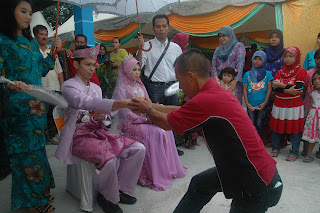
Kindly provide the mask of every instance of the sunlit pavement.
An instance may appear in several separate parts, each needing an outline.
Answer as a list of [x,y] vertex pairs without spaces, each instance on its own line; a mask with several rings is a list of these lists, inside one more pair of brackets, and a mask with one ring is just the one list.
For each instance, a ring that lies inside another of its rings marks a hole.
[[[285,161],[291,147],[289,144],[286,148],[281,150],[280,155],[276,159],[278,163],[277,166],[284,184],[284,190],[279,204],[275,207],[269,209],[268,212],[273,213],[320,213],[319,197],[320,187],[320,159],[315,158],[314,162],[306,163],[302,162],[302,157],[298,158],[295,162],[289,162]],[[178,147],[186,153],[180,158],[184,166],[188,168],[188,174],[183,178],[174,180],[172,187],[166,191],[155,191],[145,187],[137,186],[135,195],[138,200],[136,204],[132,205],[127,205],[119,204],[125,213],[168,213],[172,212],[186,191],[192,176],[206,169],[214,166],[214,161],[207,149],[203,140],[200,136],[198,140],[202,146],[196,146],[196,150],[190,150],[183,147]],[[82,212],[79,207],[79,200],[74,197],[65,190],[66,182],[66,166],[55,158],[54,159],[53,155],[57,147],[56,145],[47,145],[47,151],[50,164],[52,168],[56,184],[56,188],[52,190],[52,194],[55,198],[56,213],[69,213]],[[228,213],[229,211],[231,200],[227,200],[222,193],[219,193],[203,208],[202,213]],[[1,213],[17,212],[18,213],[27,212],[26,210],[10,211],[10,205],[11,183],[11,175],[4,180],[0,182],[0,199]],[[94,212],[99,213],[103,213],[102,209],[96,203]],[[318,145],[316,145],[314,151],[318,150]],[[272,148],[267,148],[269,153]]]

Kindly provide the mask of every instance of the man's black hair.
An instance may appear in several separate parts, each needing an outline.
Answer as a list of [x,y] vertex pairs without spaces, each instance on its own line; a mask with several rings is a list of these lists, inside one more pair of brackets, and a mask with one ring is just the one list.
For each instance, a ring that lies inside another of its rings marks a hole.
[[251,47],[251,51],[255,50],[256,52],[257,48],[257,45],[256,44],[252,44]]
[[162,14],[157,14],[159,15],[154,16],[152,20],[153,27],[155,27],[155,21],[156,19],[160,19],[165,18],[167,21],[168,27],[169,25],[169,20],[167,16]]
[[202,78],[210,77],[210,67],[204,55],[200,50],[195,48],[191,48],[182,53],[179,57],[177,57],[174,63],[174,66],[177,66],[179,72],[185,74],[190,71]]
[[41,30],[46,30],[48,33],[48,29],[43,25],[38,25],[33,28],[33,33],[35,37],[39,32]]
[[118,40],[121,45],[121,39],[119,37],[115,37],[111,40],[118,39]]
[[78,37],[82,37],[85,38],[85,42],[87,43],[87,37],[83,34],[78,34],[75,36],[75,40],[77,40]]

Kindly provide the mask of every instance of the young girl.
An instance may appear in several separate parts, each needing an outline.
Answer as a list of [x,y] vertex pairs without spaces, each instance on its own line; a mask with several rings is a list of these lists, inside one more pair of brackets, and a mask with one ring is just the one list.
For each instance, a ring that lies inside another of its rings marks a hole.
[[263,119],[265,115],[265,108],[267,104],[271,94],[272,90],[272,83],[273,77],[270,71],[266,71],[267,56],[264,51],[258,51],[253,54],[252,60],[253,65],[250,71],[245,73],[242,81],[244,84],[244,89],[243,93],[245,102],[247,106],[247,112],[251,120],[255,126],[261,138],[263,133]]
[[[311,68],[311,69],[307,71],[307,79],[304,88],[304,100],[305,120],[308,114],[308,110],[311,102],[311,92],[313,91],[313,87],[312,78],[315,72],[315,71],[320,70],[320,50],[319,48],[316,52],[315,50],[314,58],[316,66],[317,67]],[[302,153],[302,155],[306,155],[308,142],[305,142],[304,145],[304,149]],[[319,150],[316,154],[316,158],[320,158],[320,154]]]
[[307,75],[307,71],[300,66],[300,50],[296,47],[288,47],[284,53],[284,63],[281,69],[276,74],[274,77],[274,85],[276,93],[272,111],[272,116],[270,122],[270,127],[273,131],[272,136],[272,149],[271,156],[277,157],[280,149],[280,145],[281,135],[285,133],[290,134],[290,141],[292,145],[292,149],[286,160],[289,161],[295,161],[298,156],[300,141],[304,127],[304,111],[302,99],[300,94],[301,92],[301,88],[299,89],[295,86],[297,81],[305,82]]
[[237,70],[231,67],[224,67],[221,71],[219,75],[220,83],[220,84],[222,87],[227,89],[231,91],[236,95],[236,91],[234,88],[232,91],[232,88],[230,84],[235,78],[237,75]]
[[311,93],[311,102],[308,111],[307,121],[306,121],[302,139],[308,142],[307,150],[307,154],[305,155],[304,162],[310,162],[314,160],[314,159],[311,155],[311,153],[315,145],[315,142],[320,142],[319,118],[320,100],[320,70],[317,70],[313,75],[312,79],[313,89],[314,89]]
[[[120,109],[114,116],[114,121],[112,125],[123,132],[124,136],[141,143],[146,147],[146,154],[138,182],[143,186],[147,186],[155,190],[165,190],[171,187],[173,178],[180,178],[185,176],[187,172],[181,163],[176,149],[174,136],[172,131],[166,131],[149,123],[146,119],[145,115],[138,115],[127,109]],[[113,96],[115,100],[129,99],[136,96],[148,97],[147,92],[139,77],[141,72],[140,65],[138,61],[129,54],[119,65],[119,72],[117,84]]]

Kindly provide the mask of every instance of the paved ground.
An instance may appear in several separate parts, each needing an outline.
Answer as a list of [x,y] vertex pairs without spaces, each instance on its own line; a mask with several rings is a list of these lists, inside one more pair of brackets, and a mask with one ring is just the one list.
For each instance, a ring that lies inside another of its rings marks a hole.
[[[283,149],[277,159],[278,163],[278,169],[284,183],[284,189],[282,197],[279,203],[276,207],[270,208],[268,212],[273,213],[320,213],[319,197],[320,187],[320,159],[315,158],[315,161],[310,163],[303,163],[300,157],[296,162],[286,162],[285,159],[288,154],[290,146],[287,146],[287,148]],[[214,162],[207,149],[202,139],[199,138],[201,145],[194,150],[188,150],[182,147],[180,148],[185,151],[185,155],[181,156],[181,161],[188,169],[188,173],[186,177],[174,180],[173,187],[166,191],[159,192],[139,186],[137,188],[135,194],[138,200],[136,204],[131,206],[119,204],[125,213],[168,213],[172,212],[187,189],[189,183],[192,176],[210,167],[214,166]],[[53,155],[57,146],[49,145],[47,148],[48,156],[54,175],[56,183],[56,187],[52,192],[55,198],[56,213],[71,213],[82,212],[79,208],[79,201],[74,197],[65,191],[66,179],[66,166],[53,157]],[[229,212],[231,200],[225,199],[222,193],[218,193],[203,209],[200,213],[225,213]],[[4,180],[0,182],[0,199],[1,213],[11,213],[10,206],[11,180],[11,175]],[[104,212],[96,203],[94,212],[99,213]],[[14,211],[18,213],[26,212],[25,210]],[[318,149],[317,145],[314,149]]]

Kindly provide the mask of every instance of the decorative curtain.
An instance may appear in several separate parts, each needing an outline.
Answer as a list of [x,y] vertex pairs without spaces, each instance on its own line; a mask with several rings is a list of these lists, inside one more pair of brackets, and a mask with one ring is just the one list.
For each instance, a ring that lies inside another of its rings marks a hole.
[[[122,45],[126,43],[136,36],[138,34],[139,30],[138,23],[134,22],[131,22],[131,23],[124,27],[119,29],[113,30],[99,30],[95,32],[95,42],[98,43],[102,43],[106,45],[107,46],[112,46],[112,44],[111,42],[114,37],[118,37],[121,39],[121,43]],[[141,24],[141,28],[143,28],[145,24]]]
[[218,31],[222,26],[229,25],[233,28],[239,27],[256,14],[263,8],[266,3],[253,3],[246,6],[227,6],[220,10],[209,14],[192,16],[183,16],[175,14],[170,14],[168,17],[170,21],[170,26],[179,31],[190,35],[204,37],[213,36],[218,34]]
[[283,24],[284,40],[285,47],[294,46],[300,47],[301,55],[301,60],[303,60],[308,52],[319,48],[317,41],[317,37],[320,32],[320,27],[319,23],[320,17],[320,5],[319,0],[301,0],[297,1],[287,1],[282,3],[283,20]]
[[283,18],[282,7],[282,3],[278,2],[276,3],[275,4],[275,8],[276,24],[276,28],[282,31],[283,33]]
[[[210,52],[219,47],[219,41],[217,36],[213,36],[209,37],[197,38],[192,39],[192,47],[195,47],[201,49],[205,51],[209,51]],[[270,32],[271,31],[263,31],[259,32],[252,32],[241,34],[236,34],[237,38],[240,39],[244,37],[248,38],[251,42],[256,44],[259,46],[263,47],[267,47],[269,42],[268,40],[268,36]]]

